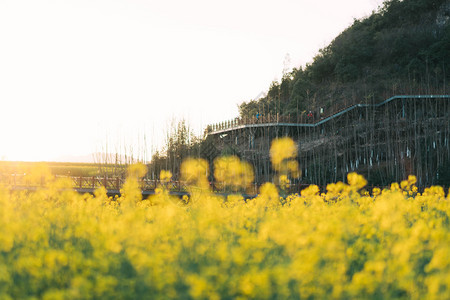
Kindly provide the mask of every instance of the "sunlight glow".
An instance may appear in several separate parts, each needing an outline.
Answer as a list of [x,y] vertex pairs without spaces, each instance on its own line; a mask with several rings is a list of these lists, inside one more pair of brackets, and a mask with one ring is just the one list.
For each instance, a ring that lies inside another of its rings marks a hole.
[[149,151],[162,143],[164,129],[171,117],[187,119],[198,134],[208,124],[237,116],[237,104],[251,99],[269,87],[271,81],[280,77],[285,55],[290,53],[293,68],[310,62],[317,51],[357,18],[367,15],[381,4],[381,0],[349,0],[336,2],[330,0],[284,1],[229,1],[225,2],[201,0],[187,1],[104,1],[54,1],[8,0],[0,2],[0,107],[2,115],[0,119],[0,159],[17,160],[45,160],[72,159],[76,156],[85,156],[97,151],[109,134],[111,145],[122,144],[124,139],[135,145],[137,133],[146,131]]

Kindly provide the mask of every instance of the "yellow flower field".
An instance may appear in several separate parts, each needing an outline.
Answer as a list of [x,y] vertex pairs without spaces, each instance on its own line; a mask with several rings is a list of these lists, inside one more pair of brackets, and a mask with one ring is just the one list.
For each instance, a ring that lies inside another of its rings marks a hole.
[[[329,184],[326,194],[319,194],[318,186],[310,186],[299,194],[280,197],[275,185],[268,183],[262,186],[258,197],[245,200],[238,194],[222,198],[210,192],[204,179],[208,166],[204,162],[190,159],[182,168],[186,180],[191,183],[189,198],[172,198],[163,186],[149,199],[142,200],[137,179],[147,171],[143,165],[132,166],[120,198],[107,198],[105,189],[98,189],[94,195],[81,195],[68,188],[67,182],[48,179],[48,186],[34,192],[12,192],[6,187],[0,188],[0,299],[304,299],[385,299],[394,298],[417,299],[448,299],[450,294],[450,199],[441,187],[430,187],[421,194],[416,191],[414,176],[385,190],[364,191],[365,178],[353,173],[348,175],[348,183]],[[238,165],[240,182],[230,182],[231,188],[247,184],[247,176],[253,176],[244,162],[223,160],[217,163],[226,166],[220,175],[230,181],[230,165]],[[295,172],[287,160],[286,171],[279,177],[292,176]],[[164,179],[170,179],[171,173],[163,173]]]

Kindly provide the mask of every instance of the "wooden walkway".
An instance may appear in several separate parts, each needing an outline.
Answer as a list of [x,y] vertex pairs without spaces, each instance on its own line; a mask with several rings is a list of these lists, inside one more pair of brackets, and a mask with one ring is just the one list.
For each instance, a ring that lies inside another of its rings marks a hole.
[[[121,189],[126,179],[94,176],[89,177],[69,176],[56,176],[55,179],[67,179],[71,184],[72,189],[80,193],[88,193],[92,194],[99,188],[104,187],[107,191],[107,195],[112,197],[121,195]],[[145,198],[155,194],[156,187],[165,186],[170,195],[181,197],[184,195],[189,195],[187,183],[180,181],[176,181],[162,182],[159,180],[141,179],[140,183],[142,194]],[[0,184],[8,187],[9,189],[17,191],[35,191],[46,186],[46,183],[44,178],[39,182],[33,181],[25,174],[0,174]],[[243,192],[238,192],[246,198],[254,198],[259,190],[259,186],[255,185]],[[220,184],[210,183],[211,189],[215,193],[219,195],[226,196],[231,193],[225,191],[219,187]]]
[[[108,197],[121,196],[121,188],[126,180],[120,178],[88,177],[62,176],[57,176],[54,178],[67,179],[71,181],[72,185],[71,189],[82,194],[86,193],[93,194],[99,187],[106,187]],[[178,197],[189,196],[188,187],[183,181],[176,181],[162,182],[158,180],[153,180],[143,179],[141,182],[141,191],[144,199],[155,194],[156,188],[165,185],[170,195]],[[40,183],[32,182],[23,174],[0,174],[0,185],[6,186],[9,190],[16,191],[29,191],[33,192],[46,187],[48,185],[43,181]],[[217,195],[225,197],[231,194],[241,194],[246,199],[252,199],[258,196],[260,185],[255,184],[245,191],[228,192],[218,188],[219,184],[210,183],[212,191]],[[301,190],[309,186],[310,184],[301,183],[297,184],[292,184],[290,188],[284,192],[289,195],[297,193],[300,194]],[[379,186],[366,186],[365,189],[371,192],[374,187],[383,188]],[[320,192],[326,192],[326,186],[319,186]]]
[[282,126],[289,127],[317,127],[352,110],[359,108],[372,107],[376,108],[395,100],[404,99],[449,99],[450,95],[397,95],[375,104],[356,104],[336,109],[328,116],[323,116],[318,119],[314,117],[306,117],[303,115],[297,118],[289,116],[272,115],[262,116],[258,118],[254,117],[249,119],[238,118],[207,126],[209,130],[208,135],[222,134],[231,130],[236,130],[246,128]]

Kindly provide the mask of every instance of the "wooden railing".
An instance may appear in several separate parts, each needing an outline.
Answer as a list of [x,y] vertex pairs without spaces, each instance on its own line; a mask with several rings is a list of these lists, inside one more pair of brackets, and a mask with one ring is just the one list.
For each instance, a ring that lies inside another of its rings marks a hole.
[[[125,178],[115,177],[111,177],[91,176],[87,177],[73,176],[63,176],[59,175],[54,177],[57,179],[67,179],[70,183],[72,188],[77,189],[95,189],[100,187],[104,187],[108,190],[120,190],[125,182]],[[35,177],[31,177],[26,174],[0,174],[0,183],[7,186],[14,187],[44,187],[48,184],[45,177],[36,179]],[[163,185],[169,189],[175,191],[186,191],[186,184],[181,181],[175,181],[163,182],[159,180],[152,180],[144,178],[139,182],[143,191],[155,190],[159,186]]]
[[226,130],[245,125],[259,124],[278,123],[293,123],[291,124],[299,123],[310,124],[315,123],[316,119],[313,114],[311,117],[306,114],[299,114],[298,116],[292,115],[283,116],[278,114],[274,115],[269,114],[267,115],[254,116],[250,118],[237,118],[214,124],[208,126],[207,130],[211,132],[215,132],[223,130]]
[[[67,179],[70,183],[70,187],[81,192],[93,192],[96,188],[105,187],[108,192],[112,192],[119,194],[122,187],[126,180],[118,177],[108,177],[92,176],[88,177],[70,176],[55,176],[56,179]],[[0,174],[0,185],[10,187],[14,189],[33,189],[46,187],[49,182],[43,177],[39,179],[33,178],[24,174]],[[163,186],[172,192],[188,192],[188,186],[186,182],[182,181],[168,181],[153,180],[144,178],[140,182],[142,192],[154,192],[156,188]],[[232,190],[223,185],[221,182],[210,182],[210,190],[216,193],[240,193],[248,195],[257,195],[261,184],[255,183],[244,189],[236,190]],[[290,188],[285,192],[292,193],[297,193],[308,185],[303,184],[292,184]]]
[[245,126],[259,124],[272,124],[276,123],[295,124],[319,124],[321,120],[331,119],[343,112],[358,107],[376,107],[396,99],[448,99],[450,95],[396,95],[378,103],[371,101],[356,102],[354,101],[342,101],[327,108],[320,108],[316,110],[308,112],[304,111],[297,114],[282,115],[278,114],[258,114],[249,118],[237,118],[214,124],[208,125],[206,131],[209,133],[215,133],[228,130],[242,126]]
[[[65,176],[57,176],[54,178],[62,178],[69,179],[72,184],[72,188],[81,192],[93,192],[96,188],[105,187],[107,191],[113,194],[120,194],[120,190],[126,180],[119,178],[108,178],[95,176],[91,177]],[[45,187],[47,184],[44,177],[40,182],[36,182],[35,177],[33,181],[27,176],[23,174],[0,174],[0,185],[6,186],[13,189],[28,190],[32,190]],[[163,186],[171,192],[186,194],[189,192],[188,185],[182,181],[173,181],[163,182],[159,180],[152,180],[143,178],[140,183],[142,192],[154,192],[157,187]],[[253,183],[244,190],[233,191],[224,187],[222,183],[216,182],[210,182],[210,190],[216,193],[225,194],[241,193],[248,197],[253,197],[258,195],[261,184]],[[300,194],[301,190],[309,186],[309,184],[303,183],[293,183],[284,192],[287,196],[296,193]],[[370,193],[376,187],[382,189],[386,187],[371,185],[367,185],[364,189]],[[320,192],[326,192],[326,186],[319,186]],[[419,187],[419,191],[423,192],[424,187]],[[448,191],[448,186],[444,186],[444,190]]]

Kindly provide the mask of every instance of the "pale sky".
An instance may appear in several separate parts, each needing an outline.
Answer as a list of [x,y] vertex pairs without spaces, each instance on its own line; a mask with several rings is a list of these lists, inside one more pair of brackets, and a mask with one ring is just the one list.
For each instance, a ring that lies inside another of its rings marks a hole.
[[286,54],[290,55],[292,67],[303,66],[356,18],[367,16],[381,4],[383,0],[230,0],[226,1],[204,0],[170,0],[166,1],[136,0],[0,0],[0,160],[51,161],[90,155],[108,144],[110,149],[127,147],[151,150],[159,146],[171,119],[185,118],[196,131],[200,132],[208,124],[231,119],[238,115],[237,104],[255,98],[261,91],[266,91],[273,80],[280,78]]

